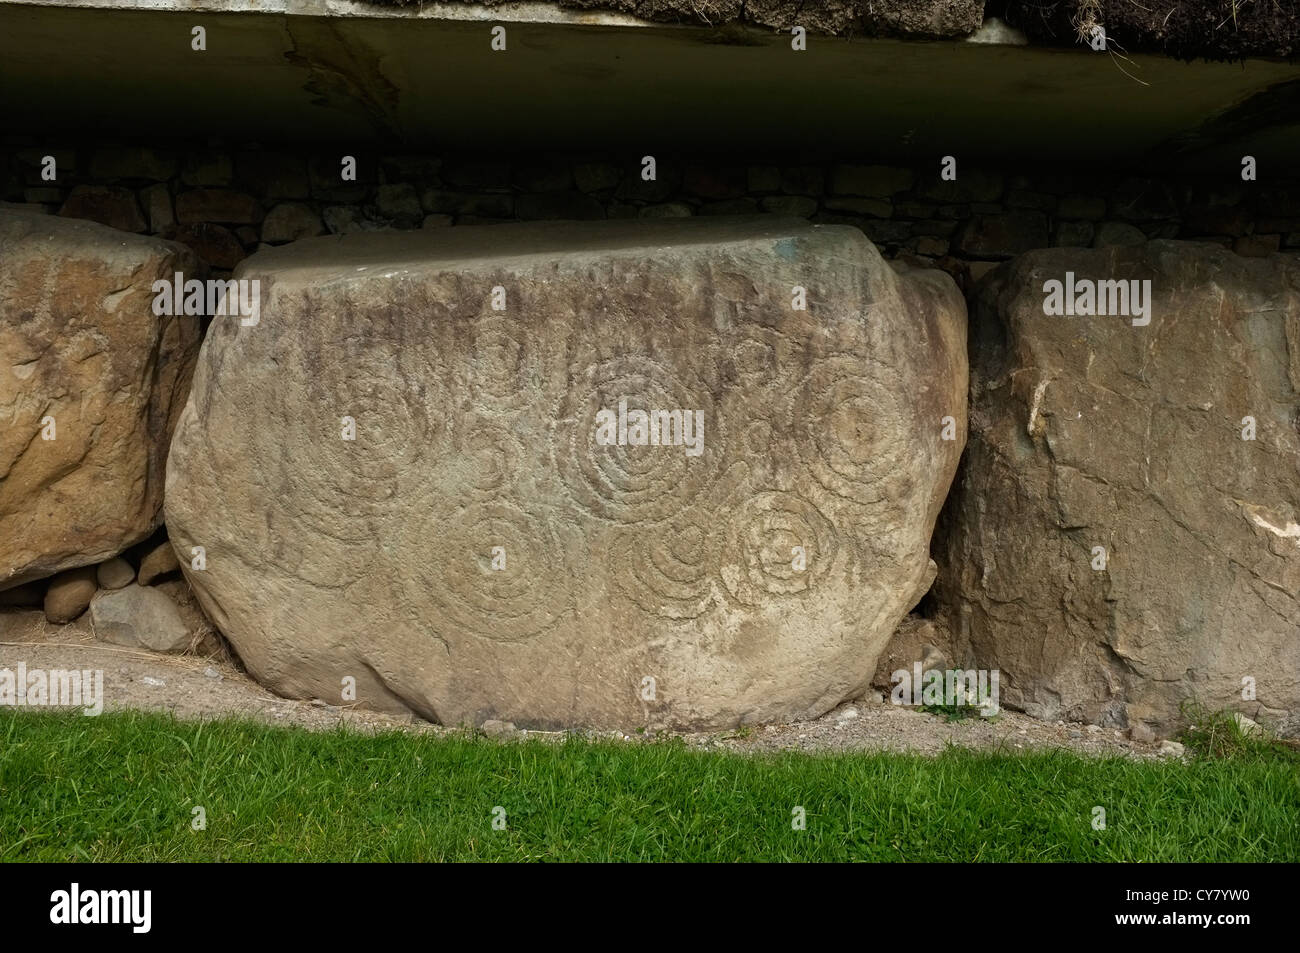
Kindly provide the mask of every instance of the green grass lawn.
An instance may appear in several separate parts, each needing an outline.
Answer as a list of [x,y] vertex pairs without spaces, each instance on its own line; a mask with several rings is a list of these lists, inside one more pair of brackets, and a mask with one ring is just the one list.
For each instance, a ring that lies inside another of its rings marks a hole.
[[[879,754],[749,756],[688,751],[681,743],[499,743],[478,738],[307,732],[234,721],[198,723],[145,714],[67,714],[0,711],[0,860],[101,861],[206,860],[522,860],[1291,861],[1300,860],[1300,764],[1282,754],[1249,753],[1182,763],[1090,759],[1068,754],[977,754],[954,750],[938,758]],[[196,805],[206,812],[206,830],[191,829]],[[806,811],[806,830],[792,829],[796,806]],[[494,808],[504,808],[505,830],[493,829]],[[1105,830],[1092,826],[1097,806],[1105,808]]]

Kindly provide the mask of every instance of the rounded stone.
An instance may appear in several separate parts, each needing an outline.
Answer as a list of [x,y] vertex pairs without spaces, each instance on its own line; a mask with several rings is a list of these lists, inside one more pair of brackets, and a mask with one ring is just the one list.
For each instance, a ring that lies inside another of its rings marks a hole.
[[116,557],[99,565],[97,572],[97,579],[100,587],[109,590],[121,589],[135,580],[135,572],[128,562],[120,557]]
[[169,596],[158,588],[130,585],[117,590],[97,593],[90,604],[91,618],[96,638],[115,644],[172,653],[184,651],[190,644],[190,631],[176,605]]
[[52,623],[61,624],[73,621],[87,609],[98,588],[95,567],[80,567],[59,574],[53,578],[45,594],[44,605],[45,617]]
[[155,546],[142,554],[138,576],[138,582],[142,585],[149,585],[162,576],[180,570],[180,565],[174,550],[169,540],[164,539]]

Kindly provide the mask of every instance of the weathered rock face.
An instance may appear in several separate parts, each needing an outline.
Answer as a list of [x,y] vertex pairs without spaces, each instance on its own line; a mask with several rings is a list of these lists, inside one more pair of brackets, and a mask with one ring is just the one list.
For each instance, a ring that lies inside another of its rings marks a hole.
[[[1164,732],[1177,723],[1182,700],[1272,714],[1300,710],[1300,329],[1300,262],[1293,258],[1245,259],[1210,245],[1155,241],[1138,248],[1035,251],[1004,266],[984,285],[972,326],[971,440],[945,521],[946,549],[938,592],[953,609],[953,635],[981,667],[1001,669],[1003,702],[1044,717],[1068,716],[1116,726],[1144,724]],[[1071,271],[1078,293],[1097,280],[1151,281],[1150,321],[1122,316],[1047,316],[1045,282],[1067,282]],[[1256,702],[1243,699],[1243,679],[1254,679]]]
[[198,318],[154,316],[152,283],[180,271],[194,275],[198,261],[184,248],[91,223],[0,210],[0,458],[0,589],[64,569],[99,562],[148,536],[161,522],[165,457],[175,419],[182,406],[199,347]]
[[[496,718],[524,725],[721,725],[819,714],[866,686],[883,645],[932,580],[927,543],[965,439],[965,304],[943,272],[895,273],[856,229],[771,219],[505,226],[316,239],[255,255],[236,274],[263,287],[260,324],[217,319],[210,330],[168,463],[167,528],[202,604],[257,678],[283,695],[337,700],[349,676],[363,705],[410,709],[448,724]],[[637,411],[670,410],[659,445],[638,445]],[[201,545],[207,568],[194,570],[188,554]],[[957,420],[953,441],[942,439],[943,417]],[[807,310],[795,310],[796,285],[806,290]]]

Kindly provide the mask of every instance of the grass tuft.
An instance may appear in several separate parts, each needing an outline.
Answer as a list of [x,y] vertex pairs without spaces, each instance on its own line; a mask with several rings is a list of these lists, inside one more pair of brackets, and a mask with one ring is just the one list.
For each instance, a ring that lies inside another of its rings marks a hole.
[[1293,742],[1279,739],[1264,726],[1254,725],[1244,728],[1236,713],[1230,709],[1211,710],[1196,702],[1185,702],[1181,708],[1182,717],[1188,725],[1181,736],[1182,743],[1199,758],[1278,759],[1300,766],[1300,751]]

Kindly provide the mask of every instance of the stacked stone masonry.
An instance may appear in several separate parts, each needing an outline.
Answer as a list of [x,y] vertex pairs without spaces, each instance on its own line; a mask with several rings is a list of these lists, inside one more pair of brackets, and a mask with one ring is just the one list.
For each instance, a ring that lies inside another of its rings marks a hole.
[[[1088,169],[1043,168],[1021,175],[959,164],[955,182],[941,179],[939,157],[925,167],[882,165],[868,161],[722,161],[656,155],[655,179],[643,178],[642,156],[465,156],[356,154],[356,180],[341,179],[342,155],[262,149],[250,144],[214,149],[200,144],[95,146],[10,137],[0,155],[4,201],[187,244],[220,276],[259,248],[319,235],[544,220],[590,220],[760,214],[795,216],[820,224],[847,224],[859,227],[887,258],[907,256],[950,272],[965,291],[997,262],[1037,248],[1131,246],[1153,238],[1212,241],[1243,256],[1256,257],[1300,247],[1300,179],[1241,182],[1237,168],[1186,179],[1137,174],[1101,176]],[[51,183],[41,175],[45,156],[54,156],[59,174]]]

